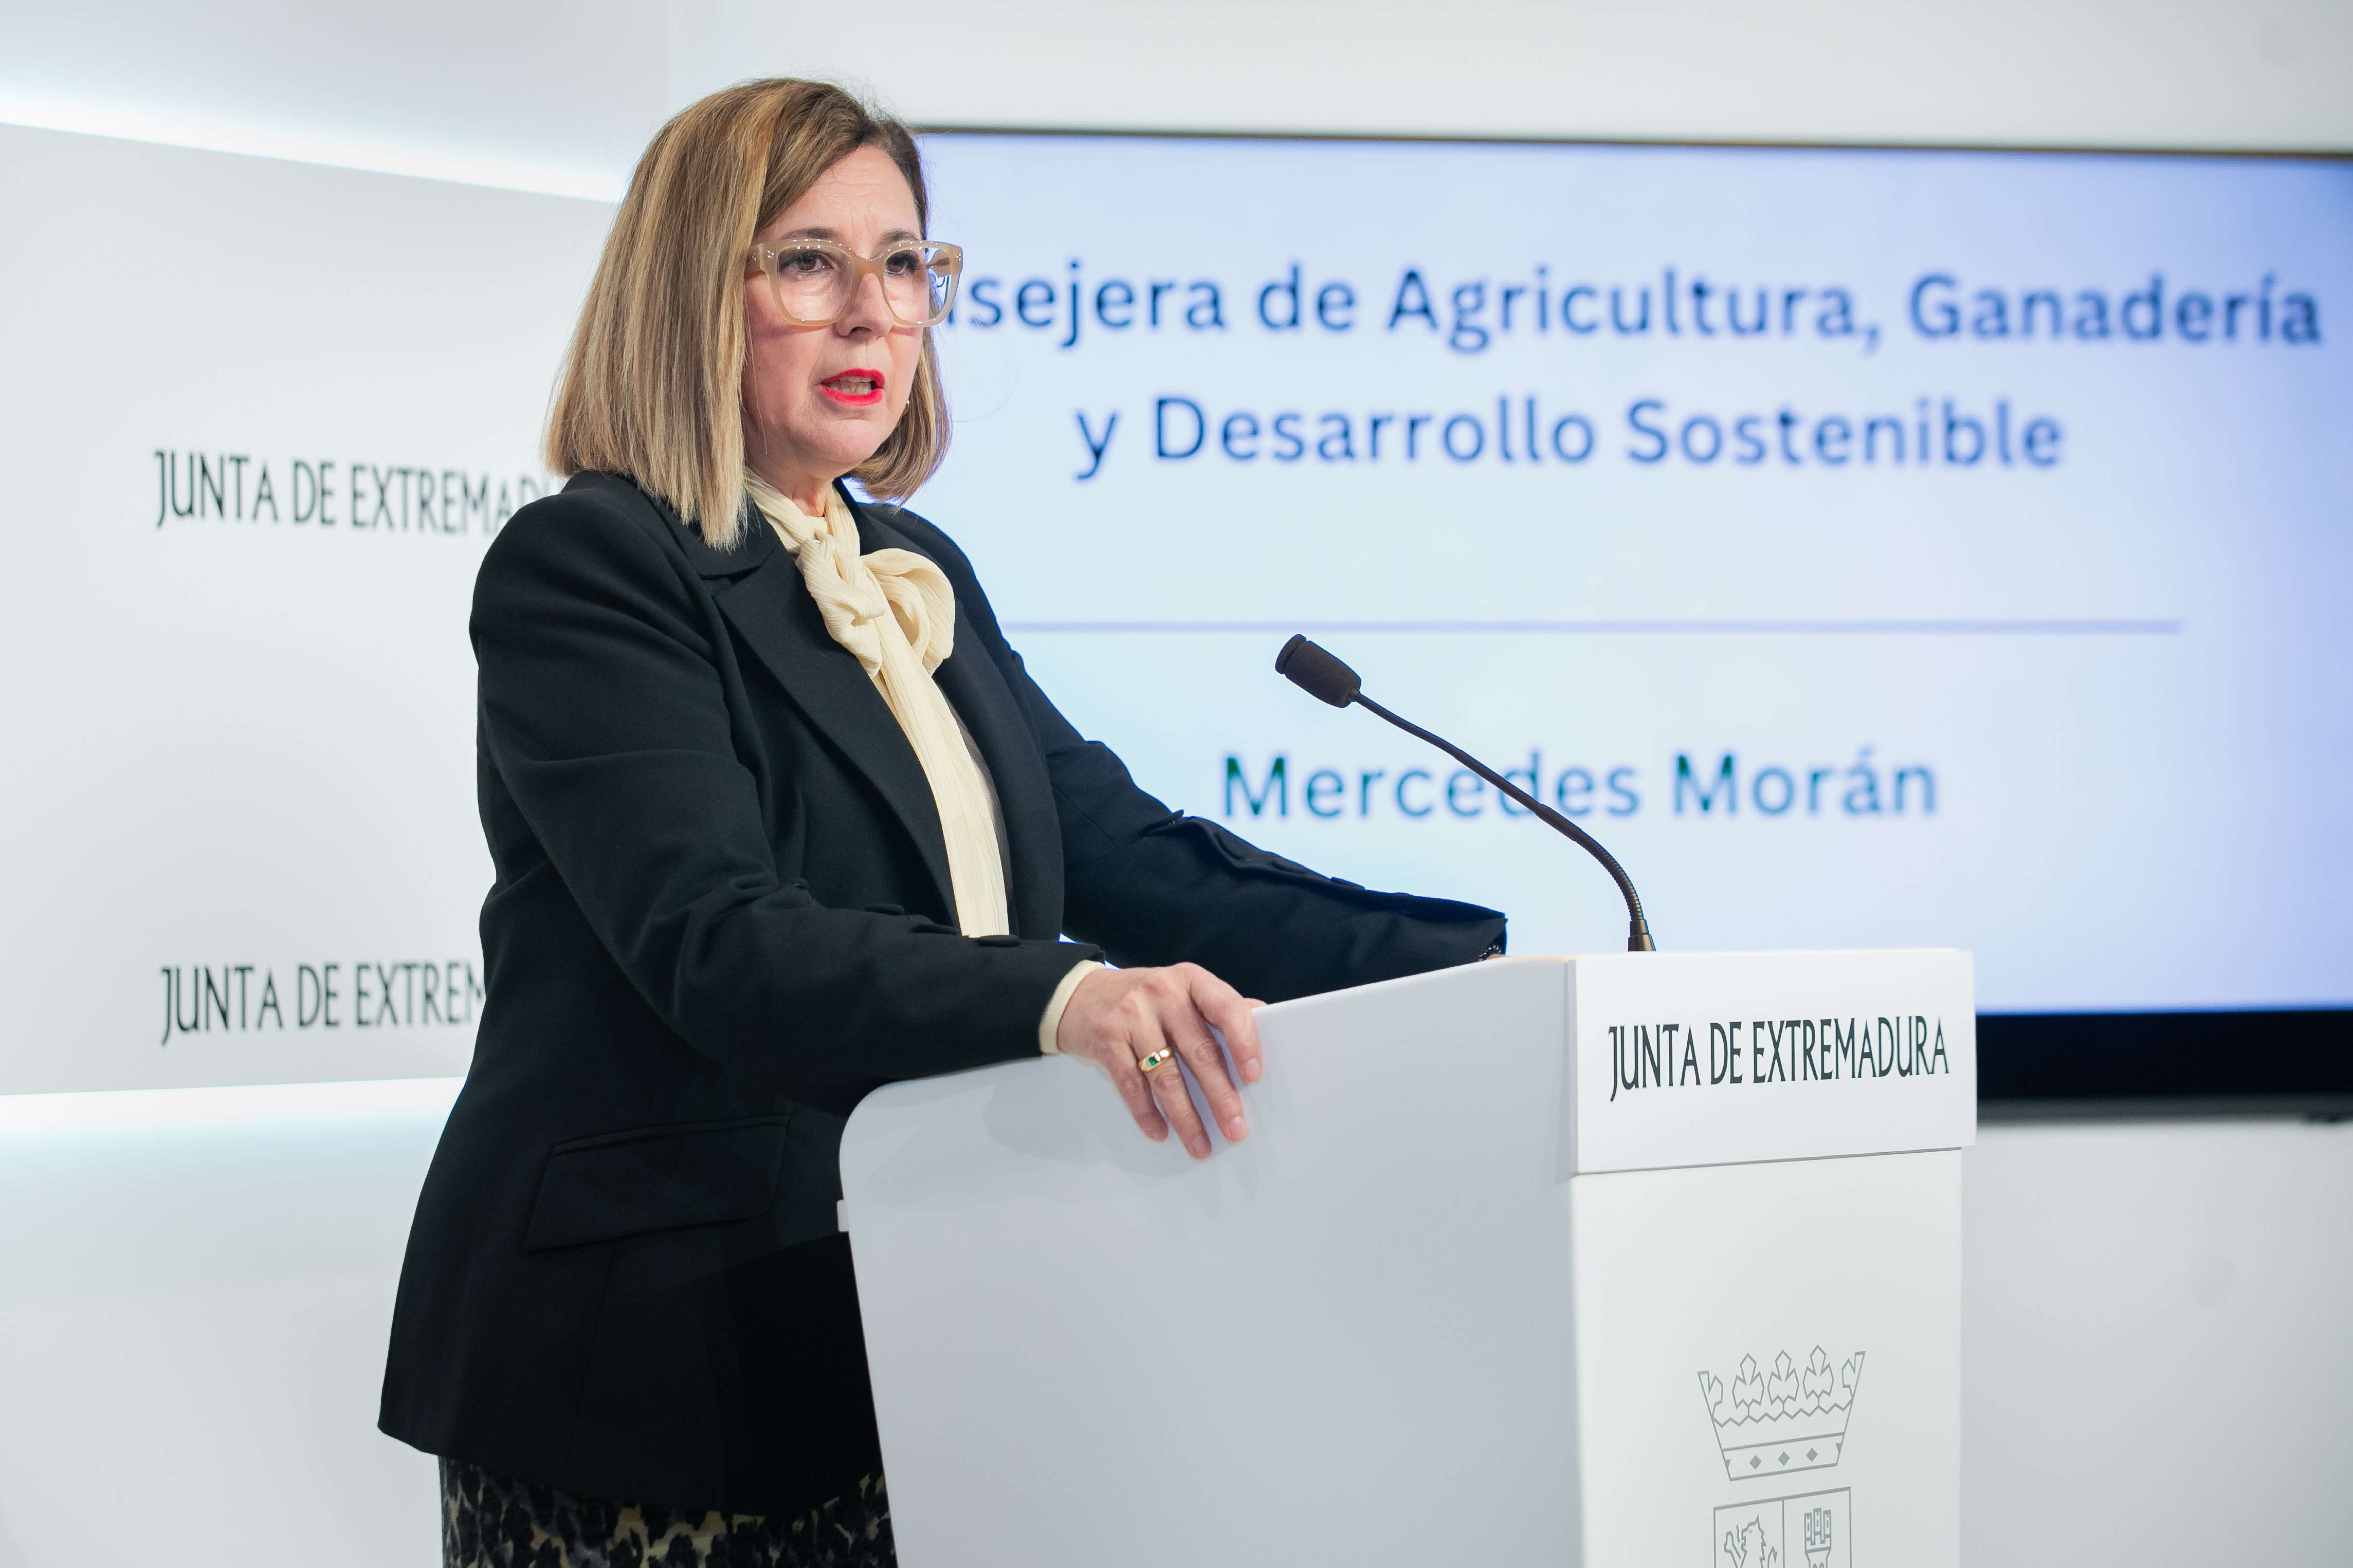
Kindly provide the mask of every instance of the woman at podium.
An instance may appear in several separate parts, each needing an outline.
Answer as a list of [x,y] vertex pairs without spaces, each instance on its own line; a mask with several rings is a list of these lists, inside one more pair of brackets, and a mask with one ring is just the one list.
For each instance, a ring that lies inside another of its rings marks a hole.
[[1144,793],[1109,749],[1077,733],[1025,673],[963,553],[902,501],[943,460],[948,418],[929,330],[953,304],[962,256],[926,233],[926,191],[914,140],[836,88],[777,79],[734,87],[690,107],[659,132],[632,177],[586,301],[549,421],[547,461],[571,481],[506,524],[481,565],[470,626],[479,663],[479,800],[496,878],[480,916],[489,985],[473,1062],[423,1187],[398,1293],[381,1426],[441,1458],[448,1563],[888,1563],[893,1560],[849,1248],[836,1229],[837,1151],[845,1116],[879,1084],[1048,1053],[1084,1058],[1103,1070],[1145,1136],[1212,1152],[1183,1081],[1193,1074],[1224,1139],[1248,1133],[1217,1030],[1244,1082],[1261,1068],[1250,1004],[1461,963],[1500,949],[1504,917],[1463,903],[1368,891],[1265,853]]

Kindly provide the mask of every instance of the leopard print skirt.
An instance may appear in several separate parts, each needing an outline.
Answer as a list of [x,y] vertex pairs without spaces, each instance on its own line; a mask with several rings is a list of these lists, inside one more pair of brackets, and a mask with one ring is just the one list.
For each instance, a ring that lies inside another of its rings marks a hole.
[[626,1505],[582,1498],[445,1458],[440,1462],[444,1568],[896,1568],[884,1481],[879,1475],[860,1480],[856,1490],[790,1517],[691,1513],[657,1505]]

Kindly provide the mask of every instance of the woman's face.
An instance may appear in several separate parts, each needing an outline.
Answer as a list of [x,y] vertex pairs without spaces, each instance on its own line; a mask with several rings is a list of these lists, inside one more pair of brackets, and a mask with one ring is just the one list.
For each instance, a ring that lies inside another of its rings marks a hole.
[[[854,300],[841,319],[821,328],[795,324],[781,315],[765,274],[754,269],[746,278],[745,442],[747,461],[755,472],[806,508],[827,486],[870,458],[895,427],[910,397],[924,330],[897,325],[884,300],[879,278],[862,276]],[[823,237],[868,257],[893,240],[922,238],[913,195],[889,154],[871,146],[859,149],[831,166],[800,199],[757,232],[758,242],[773,245],[787,237]]]

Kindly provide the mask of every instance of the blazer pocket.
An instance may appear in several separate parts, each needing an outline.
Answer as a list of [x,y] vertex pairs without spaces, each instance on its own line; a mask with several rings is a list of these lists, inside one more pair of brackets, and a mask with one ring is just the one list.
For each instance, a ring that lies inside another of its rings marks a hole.
[[785,1160],[791,1112],[714,1122],[653,1126],[574,1141],[556,1146],[547,1162],[522,1245],[526,1253],[616,1240],[642,1234],[744,1219],[771,1208]]

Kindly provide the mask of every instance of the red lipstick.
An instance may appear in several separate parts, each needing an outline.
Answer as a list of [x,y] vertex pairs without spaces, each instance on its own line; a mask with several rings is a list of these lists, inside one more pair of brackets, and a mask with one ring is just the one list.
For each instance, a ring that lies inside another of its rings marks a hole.
[[818,383],[818,390],[837,403],[853,406],[867,406],[878,404],[882,400],[885,380],[881,372],[871,368],[854,367],[836,374]]

